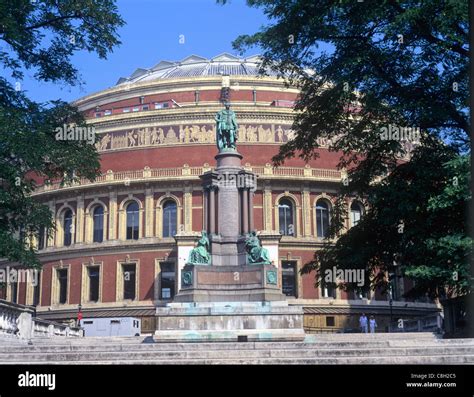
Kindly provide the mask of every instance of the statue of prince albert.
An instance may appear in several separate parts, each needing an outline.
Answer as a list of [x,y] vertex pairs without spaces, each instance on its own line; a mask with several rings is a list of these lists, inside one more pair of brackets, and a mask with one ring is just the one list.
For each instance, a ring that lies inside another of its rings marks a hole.
[[217,113],[215,117],[216,123],[216,141],[219,151],[232,150],[236,150],[236,142],[238,138],[238,124],[237,124],[235,112],[230,109],[230,103],[225,103],[225,108]]

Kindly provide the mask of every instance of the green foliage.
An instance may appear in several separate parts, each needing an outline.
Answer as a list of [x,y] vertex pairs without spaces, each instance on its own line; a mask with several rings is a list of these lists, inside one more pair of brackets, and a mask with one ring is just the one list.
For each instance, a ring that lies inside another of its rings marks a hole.
[[[85,127],[84,119],[75,106],[59,101],[39,105],[28,98],[24,92],[6,76],[0,79],[0,257],[28,266],[41,266],[30,243],[32,237],[38,235],[40,228],[55,229],[48,207],[35,201],[31,195],[38,181],[55,180],[67,183],[82,177],[93,180],[99,173],[99,160],[95,146],[84,140],[55,140],[56,128],[63,128],[64,124]],[[0,5],[0,59],[5,72],[15,79],[22,79],[25,70],[33,70],[37,80],[79,84],[78,72],[70,60],[74,52],[81,50],[95,52],[103,59],[119,42],[116,30],[123,23],[112,0],[60,1],[1,0]]]
[[[347,197],[356,195],[365,199],[370,206],[358,224],[340,237],[334,245],[329,240],[302,271],[308,272],[334,266],[368,269],[372,286],[387,288],[387,272],[392,272],[394,260],[401,272],[417,281],[411,294],[438,296],[462,293],[468,290],[467,258],[472,248],[472,241],[467,235],[465,210],[470,199],[468,162],[464,155],[469,149],[468,74],[469,57],[468,38],[468,2],[455,0],[432,1],[396,0],[369,2],[318,0],[247,0],[248,6],[261,7],[271,22],[255,34],[239,36],[233,46],[240,51],[256,45],[263,50],[262,74],[270,67],[302,90],[295,108],[297,113],[293,128],[296,138],[283,145],[273,160],[276,166],[295,155],[307,160],[317,157],[318,138],[326,138],[332,141],[330,150],[340,153],[339,167],[348,169],[350,184],[341,188],[341,196],[333,211],[331,238],[343,232],[341,219],[348,212],[343,203]],[[415,148],[403,140],[381,139],[381,130],[389,125],[421,129],[421,145]]]

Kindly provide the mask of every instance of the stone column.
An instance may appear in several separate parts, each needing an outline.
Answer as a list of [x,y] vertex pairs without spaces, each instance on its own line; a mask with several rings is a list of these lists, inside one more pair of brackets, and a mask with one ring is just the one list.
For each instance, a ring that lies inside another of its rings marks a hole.
[[153,235],[153,193],[151,188],[147,188],[145,191],[145,237],[152,237]]
[[220,185],[218,193],[218,233],[224,238],[236,238],[240,233],[239,227],[240,221],[240,215],[238,211],[239,205],[239,193],[235,181],[231,180],[227,183]]
[[243,219],[242,228],[242,233],[245,234],[249,232],[249,192],[247,188],[242,189],[242,215]]
[[206,187],[203,190],[203,230],[209,232],[209,219],[208,221],[209,213],[209,201],[208,203],[209,195],[209,191]]
[[183,202],[184,206],[184,231],[187,232],[191,232],[192,230],[192,193],[191,188],[187,187],[184,192]]
[[[48,233],[46,243],[47,248],[48,247],[53,247],[55,243],[55,230],[52,229],[48,231]],[[56,220],[56,207],[55,200],[49,202],[49,208],[52,215],[53,221],[54,223]]]
[[77,197],[77,206],[76,227],[76,233],[75,242],[77,243],[81,243],[83,242],[84,230],[84,197],[85,196],[81,195]]
[[215,189],[211,186],[209,193],[209,213],[210,211],[209,220],[209,233],[212,234],[216,233],[215,226],[215,216],[216,212],[215,207]]
[[117,195],[116,191],[110,191],[109,196],[109,233],[108,238],[109,240],[113,240],[117,239]]
[[263,203],[264,217],[264,230],[268,232],[271,232],[273,228],[272,225],[272,196],[271,189],[269,186],[265,186],[264,191]]
[[254,230],[254,214],[253,201],[254,193],[253,191],[249,191],[249,230],[252,231]]
[[304,188],[302,198],[302,211],[303,229],[303,233],[305,237],[309,237],[311,234],[311,213],[310,194],[309,190],[306,188]]

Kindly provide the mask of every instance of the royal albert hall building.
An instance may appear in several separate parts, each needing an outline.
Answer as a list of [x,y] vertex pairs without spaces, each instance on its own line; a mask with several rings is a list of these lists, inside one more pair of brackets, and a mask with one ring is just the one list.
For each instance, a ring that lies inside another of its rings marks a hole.
[[[90,126],[95,128],[97,147],[101,157],[102,175],[93,182],[85,180],[71,186],[48,185],[39,187],[33,196],[48,205],[55,217],[57,231],[49,236],[41,236],[36,243],[43,267],[39,284],[36,288],[26,283],[10,284],[6,290],[6,298],[17,303],[36,306],[38,317],[63,322],[73,322],[81,309],[84,317],[136,317],[142,319],[142,333],[152,332],[155,328],[155,308],[170,303],[180,287],[180,272],[187,258],[178,255],[179,244],[192,245],[196,242],[205,222],[204,200],[209,192],[203,191],[199,176],[214,167],[217,153],[215,115],[229,100],[239,123],[237,148],[245,168],[258,175],[256,191],[252,194],[253,206],[249,227],[258,231],[263,246],[273,245],[272,260],[279,270],[278,284],[290,303],[304,306],[304,327],[308,332],[351,330],[357,328],[360,314],[375,315],[380,332],[386,330],[390,318],[415,318],[438,312],[438,306],[427,301],[411,301],[402,296],[413,284],[399,275],[394,278],[393,299],[379,291],[344,291],[331,284],[316,286],[314,274],[300,276],[299,270],[322,246],[331,216],[331,208],[344,175],[337,167],[339,153],[329,151],[322,141],[318,157],[308,163],[298,158],[287,160],[283,166],[274,169],[270,162],[281,144],[292,138],[293,107],[299,89],[285,87],[284,82],[271,73],[264,77],[258,76],[259,57],[239,58],[226,53],[210,59],[192,55],[178,62],[162,61],[150,69],[138,68],[129,78],[120,78],[115,86],[77,100],[76,104],[85,114]],[[348,203],[347,229],[357,222],[364,209],[363,204],[355,199]]]

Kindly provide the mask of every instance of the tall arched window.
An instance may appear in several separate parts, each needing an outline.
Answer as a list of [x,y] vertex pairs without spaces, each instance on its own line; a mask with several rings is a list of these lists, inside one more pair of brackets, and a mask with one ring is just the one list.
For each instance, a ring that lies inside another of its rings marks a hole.
[[293,206],[292,202],[288,199],[281,199],[278,207],[279,213],[279,228],[280,234],[288,236],[294,236],[295,234],[294,228],[293,213]]
[[351,204],[351,218],[350,216],[351,222],[351,227],[356,225],[359,222],[362,215],[362,208],[361,204],[355,201]]
[[176,234],[177,230],[177,206],[175,201],[171,200],[167,200],[163,206],[163,237],[172,237]]
[[127,214],[127,220],[126,239],[132,239],[137,240],[139,237],[139,205],[134,201],[129,203],[126,210]]
[[103,207],[99,205],[99,206],[95,207],[94,211],[93,212],[93,242],[99,242],[99,243],[103,241],[104,223],[104,211]]
[[316,204],[316,213],[317,233],[317,237],[323,238],[328,236],[329,228],[329,205],[326,200],[319,199]]
[[64,235],[63,246],[67,246],[71,245],[72,241],[73,223],[73,216],[72,211],[68,209],[68,210],[65,211],[64,216],[64,223],[63,221],[64,229]]

